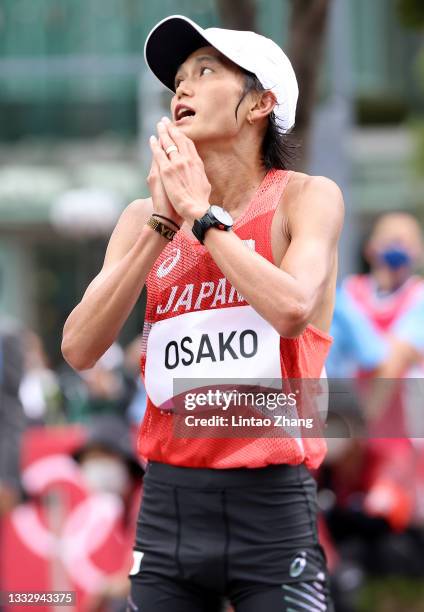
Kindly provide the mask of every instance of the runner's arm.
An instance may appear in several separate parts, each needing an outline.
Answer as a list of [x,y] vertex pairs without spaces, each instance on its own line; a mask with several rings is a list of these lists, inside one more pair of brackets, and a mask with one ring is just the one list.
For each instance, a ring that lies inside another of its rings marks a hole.
[[214,260],[231,283],[253,308],[276,329],[281,336],[292,337],[299,336],[311,320],[320,304],[335,265],[337,254],[337,244],[343,221],[343,198],[340,190],[334,182],[323,177],[308,177],[289,207],[288,224],[291,240],[290,244],[279,268],[243,245],[242,241],[233,232],[223,232],[214,228],[208,231],[205,238],[205,244]]
[[108,245],[102,269],[89,285],[80,302],[69,315],[64,327],[62,345],[62,353],[66,361],[75,369],[82,370],[93,366],[115,340],[133,308],[142,291],[146,277],[155,261],[167,243],[165,239],[145,224],[152,211],[151,199],[133,201],[123,212],[113,232]]

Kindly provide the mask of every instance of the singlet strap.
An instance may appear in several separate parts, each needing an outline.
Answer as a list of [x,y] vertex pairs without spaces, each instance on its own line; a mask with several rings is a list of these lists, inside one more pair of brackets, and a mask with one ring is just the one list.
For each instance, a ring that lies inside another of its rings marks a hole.
[[235,224],[234,229],[242,240],[250,240],[254,235],[255,241],[255,251],[274,264],[274,259],[272,251],[271,231],[271,227],[275,212],[281,200],[282,195],[286,187],[293,172],[289,171],[273,169],[269,173],[254,198],[245,215]]
[[259,188],[252,199],[249,206],[243,215],[235,222],[234,229],[240,229],[253,220],[266,214],[275,211],[280,201],[285,188],[293,171],[275,169],[271,169],[267,174]]

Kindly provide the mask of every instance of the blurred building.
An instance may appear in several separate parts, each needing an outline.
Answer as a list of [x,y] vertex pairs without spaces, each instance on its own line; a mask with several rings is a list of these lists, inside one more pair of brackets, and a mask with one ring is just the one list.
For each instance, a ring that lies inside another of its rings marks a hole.
[[[165,112],[170,99],[144,70],[142,55],[144,40],[153,23],[170,14],[186,14],[208,27],[218,22],[214,0],[163,0],[156,2],[134,0],[2,0],[0,11],[0,308],[40,329],[52,357],[58,357],[58,337],[63,323],[71,307],[101,265],[104,246],[119,210],[135,197],[145,196],[148,158],[144,147],[155,120]],[[333,0],[344,11],[335,13],[321,86],[320,108],[325,109],[314,145],[315,162],[311,164],[337,180],[341,172],[350,179],[348,203],[361,234],[374,212],[401,208],[419,213],[424,200],[424,186],[414,174],[414,137],[408,119],[418,114],[424,102],[413,66],[419,43],[418,36],[400,27],[395,0]],[[290,5],[289,0],[258,0],[258,29],[285,45]],[[342,97],[354,111],[340,132],[327,122]],[[342,134],[345,154],[343,163],[326,136]],[[337,64],[336,46],[345,45],[345,65]],[[137,317],[130,323],[131,333],[141,326]],[[345,87],[339,90],[339,77],[344,79]]]

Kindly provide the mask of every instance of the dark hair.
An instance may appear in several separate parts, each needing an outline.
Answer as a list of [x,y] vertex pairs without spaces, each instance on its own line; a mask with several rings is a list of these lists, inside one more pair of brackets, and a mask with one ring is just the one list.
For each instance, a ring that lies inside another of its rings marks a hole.
[[[269,170],[273,168],[286,170],[292,166],[297,157],[297,152],[299,145],[291,134],[282,133],[278,126],[274,111],[268,117],[268,124],[262,144],[262,161],[266,169]],[[253,73],[243,70],[245,78],[245,83],[243,93],[235,111],[236,119],[239,106],[249,92],[262,92],[266,91],[257,77]]]

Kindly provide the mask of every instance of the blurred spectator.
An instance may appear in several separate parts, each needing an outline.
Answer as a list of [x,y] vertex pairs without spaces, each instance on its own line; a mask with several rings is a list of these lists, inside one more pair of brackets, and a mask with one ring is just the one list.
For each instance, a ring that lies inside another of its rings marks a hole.
[[383,339],[366,313],[358,307],[344,285],[338,288],[336,295],[336,304],[332,323],[331,332],[334,339],[326,364],[327,375],[331,378],[347,378],[356,377],[359,370],[366,371],[372,371],[384,362],[387,352],[387,342]]
[[133,491],[134,483],[141,480],[143,470],[135,455],[130,430],[120,418],[112,415],[96,416],[90,423],[88,429],[88,434],[84,442],[73,454],[80,466],[86,485],[91,492],[108,492],[120,496],[125,502]]
[[86,441],[74,454],[74,458],[79,462],[83,478],[89,491],[93,494],[100,494],[105,493],[117,496],[124,504],[124,509],[122,525],[122,534],[127,542],[128,553],[121,571],[116,572],[107,579],[96,594],[92,596],[84,608],[89,612],[102,611],[107,604],[110,611],[126,610],[126,599],[129,593],[129,585],[128,574],[132,557],[131,553],[138,507],[134,503],[134,490],[140,486],[143,470],[136,458],[130,436],[129,430],[119,418],[108,415],[102,417],[98,417],[91,423]]
[[127,410],[128,421],[137,426],[142,421],[146,408],[146,403],[147,399],[144,384],[140,372],[141,340],[141,335],[137,337],[126,347],[124,361],[125,367],[125,371],[129,380],[134,384],[134,392]]
[[423,262],[423,241],[420,226],[412,215],[401,212],[384,214],[378,220],[366,245],[364,255],[370,266],[370,274],[349,276],[338,291],[332,331],[334,342],[327,364],[328,376],[355,376],[378,368],[377,376],[395,378],[405,374],[410,368],[415,367],[415,376],[424,374],[424,281],[414,273]]
[[114,343],[99,360],[94,367],[79,374],[68,368],[61,375],[61,381],[66,404],[67,417],[70,422],[81,422],[89,423],[93,417],[101,415],[115,415],[125,419],[127,407],[131,400],[133,394],[134,384],[129,385],[123,370],[124,354],[120,344]]
[[26,330],[23,336],[24,350],[24,374],[19,389],[19,396],[24,408],[25,414],[32,424],[39,423],[57,424],[64,421],[62,410],[61,392],[57,375],[48,365],[48,359],[40,337],[32,331]]
[[[420,389],[415,379],[424,376],[424,281],[415,273],[422,262],[423,242],[419,224],[413,216],[406,213],[389,213],[379,217],[365,248],[365,256],[370,266],[370,274],[351,276],[345,280],[338,292],[332,331],[334,342],[327,365],[329,377],[344,377],[347,394],[337,396],[337,404],[330,407],[335,413],[346,417],[352,429],[362,430],[362,438],[353,435],[350,439],[329,441],[330,452],[321,475],[321,497],[331,531],[343,560],[337,572],[336,583],[339,588],[339,605],[347,612],[355,608],[346,593],[357,588],[365,574],[401,573],[416,576],[424,576],[424,539],[421,534],[424,520],[420,498],[424,489],[424,458],[421,440],[414,438],[417,408],[422,410],[422,401],[416,401]],[[368,429],[363,430],[363,418]],[[362,405],[363,415],[357,413]]]
[[0,515],[8,511],[19,501],[21,489],[20,480],[20,451],[22,434],[26,427],[26,420],[18,394],[23,372],[23,352],[22,331],[15,322],[2,318],[0,322]]
[[[2,545],[0,549],[0,590],[19,590],[23,583],[28,591],[75,590],[77,595],[75,612],[123,612],[126,607],[126,597],[128,590],[128,575],[132,562],[132,547],[140,500],[143,470],[137,461],[128,428],[121,419],[109,415],[94,418],[88,428],[77,425],[62,427],[32,427],[25,433],[22,456],[23,470],[22,478],[28,498],[4,517],[2,528]],[[40,606],[40,612],[48,612],[49,606]]]

